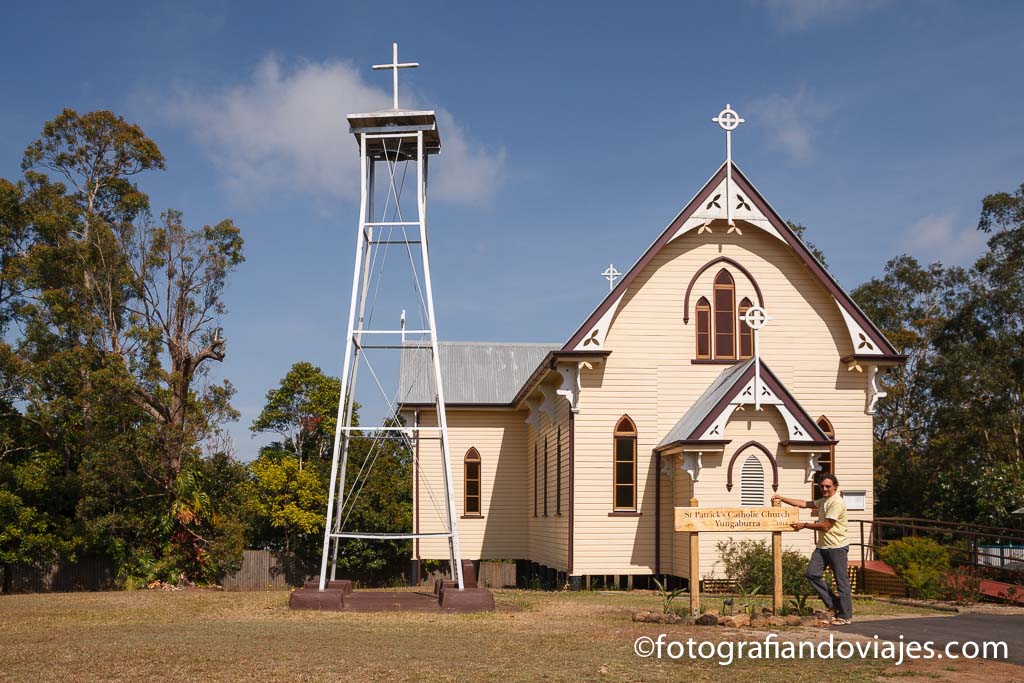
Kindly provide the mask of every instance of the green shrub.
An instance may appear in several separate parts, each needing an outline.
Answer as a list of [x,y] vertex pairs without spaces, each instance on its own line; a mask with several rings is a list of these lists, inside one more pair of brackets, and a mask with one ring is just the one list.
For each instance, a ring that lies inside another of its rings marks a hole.
[[923,599],[940,599],[946,594],[946,577],[950,569],[950,559],[948,550],[937,542],[924,538],[907,538],[886,544],[880,551],[881,557],[906,584],[910,596]]
[[[735,541],[730,540],[717,543],[726,577],[734,580],[740,593],[752,595],[770,592],[773,585],[773,564],[771,548],[765,540],[756,541],[752,540]],[[782,558],[783,572],[783,593],[797,598],[795,607],[799,610],[806,605],[806,598],[811,595],[812,588],[806,578],[807,558],[801,553],[793,549],[784,549]]]

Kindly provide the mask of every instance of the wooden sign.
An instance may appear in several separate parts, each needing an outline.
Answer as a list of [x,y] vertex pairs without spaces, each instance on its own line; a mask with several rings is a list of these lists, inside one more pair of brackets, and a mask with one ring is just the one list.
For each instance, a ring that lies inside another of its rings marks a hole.
[[799,510],[795,508],[766,507],[728,508],[675,507],[675,531],[684,532],[735,532],[750,531],[757,532],[792,531],[790,524],[799,522]]

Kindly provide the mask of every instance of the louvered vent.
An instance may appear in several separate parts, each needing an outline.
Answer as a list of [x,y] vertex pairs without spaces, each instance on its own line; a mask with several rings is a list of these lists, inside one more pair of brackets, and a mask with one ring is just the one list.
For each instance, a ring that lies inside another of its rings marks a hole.
[[741,472],[741,505],[745,507],[764,507],[764,469],[756,455],[751,455],[744,461]]

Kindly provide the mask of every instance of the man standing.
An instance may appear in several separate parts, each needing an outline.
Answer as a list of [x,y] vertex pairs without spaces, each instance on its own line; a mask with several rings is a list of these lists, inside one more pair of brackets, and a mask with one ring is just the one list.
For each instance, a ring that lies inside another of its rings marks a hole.
[[[794,530],[811,529],[819,532],[815,548],[808,566],[806,576],[828,610],[834,611],[833,624],[849,624],[852,620],[852,599],[848,571],[847,511],[844,500],[838,493],[838,479],[829,472],[821,477],[820,482],[823,497],[813,501],[801,501],[777,495],[772,497],[773,502],[779,501],[794,507],[810,509],[818,512],[818,521],[813,523],[797,522],[791,525]],[[825,567],[832,569],[839,595],[833,593],[822,577]]]

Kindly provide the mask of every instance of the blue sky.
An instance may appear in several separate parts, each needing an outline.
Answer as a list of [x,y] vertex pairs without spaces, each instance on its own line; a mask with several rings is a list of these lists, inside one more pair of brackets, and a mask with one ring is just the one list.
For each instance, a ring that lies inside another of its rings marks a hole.
[[445,149],[432,171],[430,219],[435,301],[442,340],[563,341],[608,291],[600,274],[610,261],[625,271],[725,158],[723,134],[710,120],[728,101],[748,121],[734,136],[734,159],[785,218],[805,224],[841,283],[849,289],[879,273],[889,257],[908,252],[925,261],[968,264],[985,246],[974,229],[983,195],[1016,188],[1024,179],[1024,92],[1020,87],[1022,3],[849,0],[737,0],[729,3],[132,3],[19,3],[6,8],[0,35],[5,97],[0,105],[0,177],[17,178],[22,150],[63,107],[112,110],[141,125],[167,157],[167,171],[140,178],[157,212],[174,206],[195,226],[230,217],[244,230],[247,261],[231,280],[224,324],[229,357],[215,372],[235,383],[242,420],[231,428],[241,458],[253,457],[258,443],[246,431],[268,391],[297,360],[309,360],[339,375],[353,261],[357,154],[344,115],[390,104],[390,78],[368,66],[390,60],[390,42],[399,41],[402,60],[419,61],[423,68],[402,73],[403,103],[439,110]]

